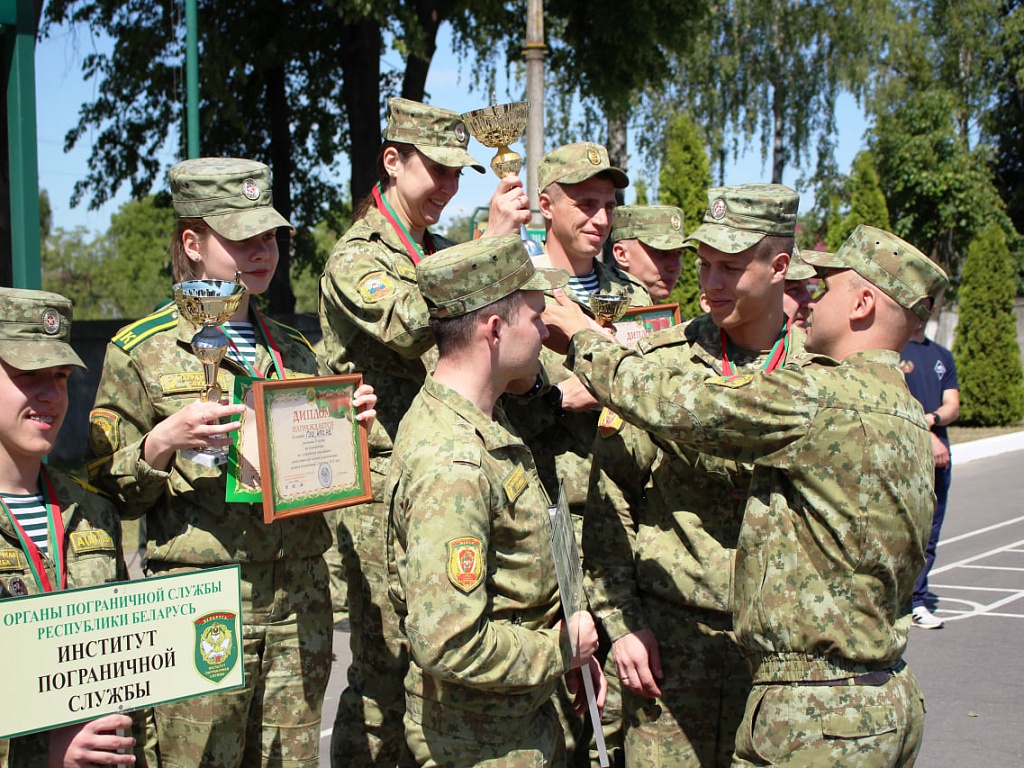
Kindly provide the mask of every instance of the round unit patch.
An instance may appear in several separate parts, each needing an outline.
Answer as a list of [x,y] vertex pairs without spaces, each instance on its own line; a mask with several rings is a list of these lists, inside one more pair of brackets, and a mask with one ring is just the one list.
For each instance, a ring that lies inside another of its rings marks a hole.
[[679,216],[675,215],[670,216],[670,225],[673,230],[677,231],[681,229],[682,223]]
[[256,181],[251,178],[243,180],[242,187],[242,192],[245,197],[252,201],[257,201],[260,197],[260,191]]
[[42,313],[42,323],[44,331],[50,335],[55,335],[60,332],[61,320],[60,315],[55,309],[49,308]]
[[711,204],[709,209],[712,219],[717,220],[721,220],[724,216],[726,212],[726,205],[724,200],[720,198],[716,198]]
[[466,143],[468,140],[468,136],[467,131],[465,125],[461,122],[455,124],[454,131],[455,135],[457,139],[460,143]]

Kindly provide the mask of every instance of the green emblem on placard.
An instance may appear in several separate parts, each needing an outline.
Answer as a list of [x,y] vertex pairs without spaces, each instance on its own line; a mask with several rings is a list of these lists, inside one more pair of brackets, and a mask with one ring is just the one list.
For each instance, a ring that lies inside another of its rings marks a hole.
[[239,645],[237,633],[237,615],[231,612],[224,611],[207,614],[194,621],[195,637],[195,664],[197,672],[203,677],[213,682],[219,682],[229,674],[238,662],[239,654]]

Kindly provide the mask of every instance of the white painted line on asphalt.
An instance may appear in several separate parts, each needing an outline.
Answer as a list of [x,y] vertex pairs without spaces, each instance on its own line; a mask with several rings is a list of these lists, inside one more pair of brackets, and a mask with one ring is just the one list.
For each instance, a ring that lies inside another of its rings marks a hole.
[[[941,546],[963,540],[1007,526],[1022,522],[1024,522],[1024,516],[1020,516],[1015,518],[972,531],[947,539],[943,539],[938,542],[937,546]],[[1007,550],[1011,552],[1017,550]]]
[[993,587],[985,587],[966,585],[940,584],[933,584],[929,581],[929,588],[933,587],[944,589],[958,589],[970,591],[983,591],[1009,593],[1016,593],[1021,590],[1016,589]]
[[946,571],[969,564],[974,562],[1006,551],[1024,545],[1024,540],[1020,540],[1008,544],[1004,546],[988,550],[956,562],[932,569],[929,576],[933,576]]
[[1009,571],[1024,572],[1024,567],[996,566],[974,565],[964,565],[963,568],[970,569],[1004,571]]
[[995,612],[983,612],[985,613],[973,614],[968,615],[975,616],[1007,618],[1015,618],[1024,619],[1024,614],[1019,614]]

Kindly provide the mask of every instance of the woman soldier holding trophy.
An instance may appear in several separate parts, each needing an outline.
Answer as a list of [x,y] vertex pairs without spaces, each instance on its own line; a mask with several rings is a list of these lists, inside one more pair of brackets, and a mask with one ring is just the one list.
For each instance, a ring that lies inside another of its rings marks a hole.
[[[470,135],[459,113],[395,97],[389,101],[382,145],[377,158],[378,183],[355,209],[353,225],[335,245],[320,282],[320,314],[326,363],[333,372],[345,372],[352,365],[380,392],[388,393],[377,413],[378,426],[369,439],[374,502],[339,510],[337,533],[348,591],[352,657],[332,736],[332,766],[396,765],[405,751],[403,679],[407,664],[403,638],[386,591],[385,534],[383,523],[387,516],[380,503],[394,438],[401,419],[436,361],[433,338],[429,330],[427,307],[417,288],[415,266],[421,260],[453,243],[429,231],[458,189],[461,171],[468,166],[483,173],[484,167],[466,151]],[[490,206],[486,237],[517,232],[529,220],[528,199],[518,178],[511,176],[500,180]]]
[[[240,565],[242,602],[244,688],[157,707],[155,720],[161,763],[170,766],[318,766],[321,710],[332,662],[332,620],[324,552],[331,542],[322,514],[290,517],[265,525],[261,505],[226,501],[225,449],[240,423],[226,421],[246,408],[227,399],[236,376],[279,379],[317,373],[317,359],[303,334],[263,316],[248,299],[267,290],[278,263],[277,228],[292,225],[272,207],[270,170],[260,162],[206,157],[176,164],[169,173],[176,224],[171,247],[175,292],[179,301],[121,330],[109,343],[96,401],[90,417],[90,476],[119,500],[123,518],[147,517],[147,576],[236,563]],[[216,362],[197,371],[196,356],[202,353],[194,306],[182,301],[183,294],[198,303],[215,293],[211,313],[220,316],[228,350],[218,376]],[[364,385],[353,400],[362,421],[372,420],[375,395]]]

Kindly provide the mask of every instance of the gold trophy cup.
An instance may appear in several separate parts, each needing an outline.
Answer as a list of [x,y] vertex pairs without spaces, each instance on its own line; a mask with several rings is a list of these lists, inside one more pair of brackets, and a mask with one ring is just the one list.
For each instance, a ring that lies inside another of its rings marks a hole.
[[[530,106],[528,101],[498,104],[464,113],[462,117],[472,135],[485,146],[498,150],[490,162],[490,166],[499,179],[509,174],[518,176],[523,164],[522,156],[510,149],[509,145],[520,139],[526,127]],[[521,229],[521,237],[528,253],[531,257],[543,254],[542,244],[531,238],[524,225]]]
[[[179,312],[185,319],[202,328],[192,337],[191,344],[194,354],[202,361],[205,378],[205,386],[200,399],[206,402],[220,402],[223,393],[217,382],[217,374],[230,342],[219,327],[233,315],[246,295],[245,285],[235,281],[202,279],[185,281],[173,285],[174,298]],[[220,464],[227,458],[224,449],[190,449],[184,452],[191,461],[210,466]]]
[[593,294],[589,298],[589,303],[591,310],[598,322],[605,326],[610,326],[620,319],[625,313],[629,307],[630,297],[628,293],[609,292]]
[[498,104],[464,113],[462,116],[471,134],[484,145],[498,150],[489,165],[499,178],[509,174],[518,175],[522,167],[522,157],[508,146],[520,139],[526,127],[530,105],[527,101],[511,103]]

